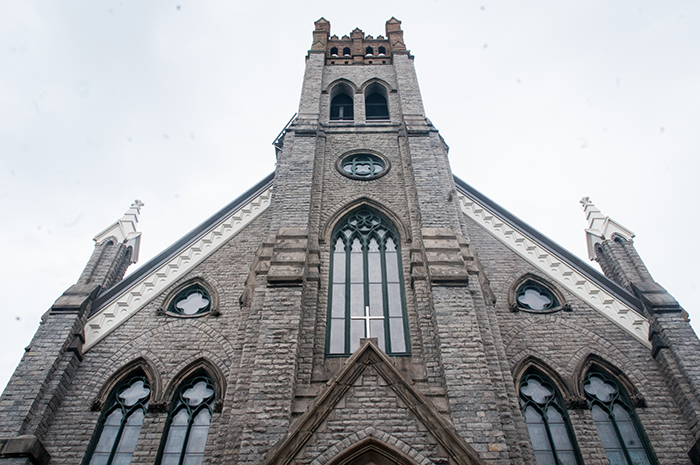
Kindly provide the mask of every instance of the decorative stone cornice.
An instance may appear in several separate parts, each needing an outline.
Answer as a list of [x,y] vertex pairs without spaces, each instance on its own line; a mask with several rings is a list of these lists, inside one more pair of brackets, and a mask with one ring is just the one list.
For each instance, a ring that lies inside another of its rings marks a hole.
[[514,226],[465,192],[458,191],[458,198],[462,212],[475,221],[501,242],[562,286],[567,289],[600,313],[633,336],[645,346],[651,348],[651,344],[648,340],[649,328],[649,321],[630,307],[630,306],[583,274],[575,267],[546,247]]
[[591,202],[589,197],[584,197],[579,201],[586,216],[589,226],[586,230],[586,236],[589,259],[594,261],[596,258],[595,246],[600,243],[613,238],[613,234],[623,237],[630,242],[635,237],[634,233],[614,220],[607,216],[603,216],[600,210]]
[[272,187],[269,187],[205,231],[174,256],[123,291],[88,320],[85,327],[86,342],[83,351],[88,350],[162,292],[178,279],[199,264],[261,214],[269,207]]

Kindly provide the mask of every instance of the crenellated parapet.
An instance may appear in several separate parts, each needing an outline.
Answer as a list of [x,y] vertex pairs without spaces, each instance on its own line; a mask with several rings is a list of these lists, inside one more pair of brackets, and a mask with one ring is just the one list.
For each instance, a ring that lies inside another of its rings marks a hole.
[[407,54],[408,52],[405,45],[400,21],[392,17],[386,24],[386,36],[380,35],[376,37],[365,34],[361,29],[356,28],[348,35],[344,35],[340,38],[336,35],[330,35],[330,22],[322,18],[316,22],[311,51],[325,51],[326,65],[366,65],[391,64],[393,54],[398,53]]

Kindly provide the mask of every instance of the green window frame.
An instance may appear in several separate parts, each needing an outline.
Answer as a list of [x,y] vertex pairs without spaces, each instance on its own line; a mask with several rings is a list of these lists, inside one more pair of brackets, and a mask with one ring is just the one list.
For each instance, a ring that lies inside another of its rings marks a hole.
[[339,222],[332,235],[329,286],[326,351],[326,357],[348,356],[358,348],[360,338],[376,337],[380,348],[390,355],[410,355],[410,350],[403,284],[399,237],[389,220],[379,213],[367,207],[352,212]]
[[174,397],[159,450],[156,463],[162,465],[198,465],[202,463],[212,416],[216,393],[215,385],[207,373],[200,373],[190,377],[179,388]]
[[117,384],[110,394],[100,417],[92,440],[83,462],[84,465],[130,464],[141,429],[150,397],[151,391],[148,378],[140,372],[129,377]]
[[584,389],[597,431],[610,463],[616,465],[658,465],[643,428],[638,418],[627,394],[616,379],[595,368],[588,372],[584,382]]
[[519,391],[521,408],[525,418],[535,457],[538,465],[558,464],[565,465],[582,465],[583,462],[568,414],[563,402],[559,391],[550,380],[536,371],[530,369],[523,377],[520,382]]

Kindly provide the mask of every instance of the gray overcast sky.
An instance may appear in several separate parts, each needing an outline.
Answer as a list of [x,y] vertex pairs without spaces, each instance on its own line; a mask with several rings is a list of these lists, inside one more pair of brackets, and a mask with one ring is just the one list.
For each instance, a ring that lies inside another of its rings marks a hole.
[[700,323],[699,250],[691,243],[700,222],[694,200],[698,197],[700,84],[700,3],[695,1],[464,1],[338,2],[86,1],[0,2],[0,197],[2,208],[0,239],[5,244],[4,265],[0,270],[0,389],[5,385],[36,329],[40,316],[66,288],[76,281],[93,248],[92,237],[121,216],[135,198],[145,201],[140,226],[143,233],[140,264],[149,259],[275,169],[272,141],[296,110],[314,21],[323,16],[331,22],[332,33],[342,36],[356,27],[373,36],[384,34],[384,24],[392,15],[403,21],[406,44],[413,54],[427,114],[447,141],[454,173],[563,246],[587,260],[584,237],[585,221],[577,201],[586,194],[603,211],[637,234],[636,246],[654,276]]

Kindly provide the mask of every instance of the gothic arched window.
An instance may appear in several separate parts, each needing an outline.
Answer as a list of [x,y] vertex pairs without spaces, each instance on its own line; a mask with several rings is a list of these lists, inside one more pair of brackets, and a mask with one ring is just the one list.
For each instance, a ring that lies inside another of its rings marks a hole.
[[357,349],[361,338],[377,338],[379,347],[388,354],[401,355],[410,353],[403,291],[399,239],[388,220],[373,210],[362,208],[352,213],[339,223],[333,234],[330,280],[327,343],[327,355],[349,355]]
[[349,47],[345,47],[344,49],[343,47],[343,56],[347,57],[351,56],[351,49]]
[[83,463],[93,465],[130,464],[143,422],[151,391],[148,379],[140,372],[119,383],[111,393],[106,403],[96,429],[92,444]]
[[331,102],[330,115],[330,120],[353,120],[353,98],[344,93],[340,93],[333,98]]
[[653,465],[657,463],[627,394],[613,378],[594,368],[587,374],[584,384],[584,388],[594,422],[608,459],[611,464],[630,465]]
[[571,465],[578,465],[582,463],[568,415],[564,407],[559,393],[554,384],[533,370],[525,374],[521,380],[519,389],[521,406],[526,422],[537,464],[542,465],[554,464]]
[[336,57],[338,56],[338,48],[336,47],[332,47],[330,51],[331,55],[331,56]]
[[214,383],[205,372],[191,377],[180,386],[174,398],[166,425],[166,433],[162,440],[158,463],[162,465],[201,465],[206,444],[211,420],[215,394]]
[[371,120],[389,120],[389,114],[387,100],[380,92],[374,92],[366,95],[365,101],[366,119]]

